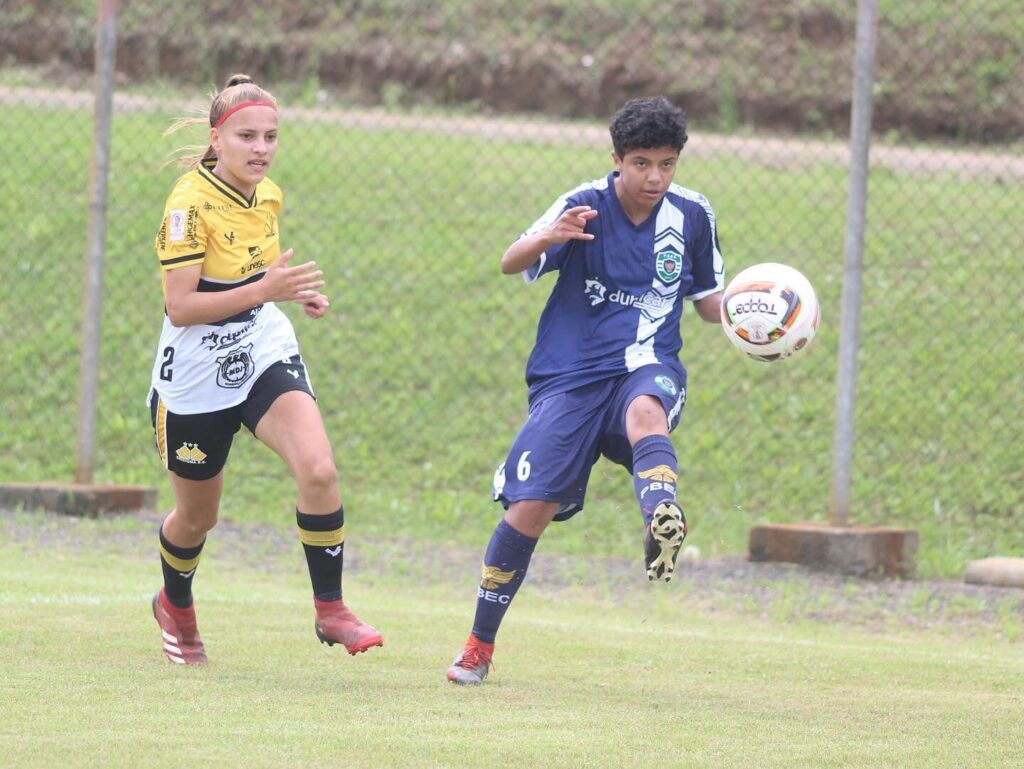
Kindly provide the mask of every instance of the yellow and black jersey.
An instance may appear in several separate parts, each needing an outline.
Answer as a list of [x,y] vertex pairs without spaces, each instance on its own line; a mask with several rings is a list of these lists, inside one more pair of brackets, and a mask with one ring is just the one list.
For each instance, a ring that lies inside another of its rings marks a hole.
[[[215,161],[209,161],[180,178],[169,196],[155,244],[166,291],[166,271],[201,264],[198,291],[223,291],[262,279],[267,269],[280,255],[278,220],[283,201],[281,189],[269,179],[261,180],[250,200],[212,172]],[[229,408],[245,400],[255,379],[271,364],[299,353],[291,321],[271,302],[213,323],[181,327],[173,326],[166,314],[152,376],[152,386],[172,412],[183,414],[202,413]]]
[[237,190],[216,176],[212,170],[215,160],[181,176],[168,199],[162,223],[156,238],[156,248],[162,271],[202,264],[200,291],[223,290],[252,280],[261,274],[279,256],[278,219],[283,203],[282,191],[274,182],[266,178],[259,183],[251,199],[247,199]]

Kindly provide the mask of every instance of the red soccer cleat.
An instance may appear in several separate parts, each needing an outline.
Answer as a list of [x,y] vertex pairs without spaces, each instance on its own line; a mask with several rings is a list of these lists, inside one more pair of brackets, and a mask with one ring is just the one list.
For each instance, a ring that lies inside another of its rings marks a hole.
[[203,643],[198,633],[195,610],[193,606],[184,609],[176,606],[167,599],[163,588],[153,597],[152,604],[153,613],[160,627],[163,644],[163,650],[169,661],[176,664],[207,664],[207,658]]
[[342,643],[350,655],[364,652],[373,646],[383,646],[382,636],[375,628],[356,617],[341,600],[335,601],[321,601],[314,598],[316,610],[315,631],[320,641],[332,646],[336,643]]
[[492,660],[494,644],[480,641],[474,635],[470,634],[465,647],[449,668],[447,672],[447,679],[454,683],[462,685],[481,685],[493,665]]

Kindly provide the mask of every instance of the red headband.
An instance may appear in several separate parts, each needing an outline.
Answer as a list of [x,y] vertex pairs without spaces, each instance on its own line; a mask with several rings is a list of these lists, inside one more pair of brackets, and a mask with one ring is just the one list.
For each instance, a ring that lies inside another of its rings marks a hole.
[[250,100],[241,102],[228,110],[214,123],[213,127],[218,127],[231,115],[247,107],[258,106],[270,107],[276,111],[276,106],[273,102],[262,100]]

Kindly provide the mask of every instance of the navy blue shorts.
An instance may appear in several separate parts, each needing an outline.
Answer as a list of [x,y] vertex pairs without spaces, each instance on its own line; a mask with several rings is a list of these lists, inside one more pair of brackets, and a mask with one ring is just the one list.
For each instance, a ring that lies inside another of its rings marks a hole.
[[234,436],[243,424],[252,432],[277,398],[284,393],[295,390],[307,392],[314,397],[301,356],[295,355],[287,361],[276,362],[266,369],[254,383],[246,400],[230,408],[212,412],[192,414],[177,414],[168,410],[156,391],[151,391],[149,404],[157,449],[166,468],[181,477],[191,480],[205,480],[215,477],[225,466]]
[[524,500],[556,502],[562,505],[554,520],[566,520],[582,508],[592,467],[601,455],[623,466],[632,474],[632,449],[626,435],[625,417],[628,406],[638,396],[647,395],[657,397],[664,407],[670,432],[678,423],[686,396],[685,373],[681,380],[677,371],[665,365],[652,364],[625,375],[545,397],[534,403],[505,460],[496,470],[492,497],[506,508],[513,502]]

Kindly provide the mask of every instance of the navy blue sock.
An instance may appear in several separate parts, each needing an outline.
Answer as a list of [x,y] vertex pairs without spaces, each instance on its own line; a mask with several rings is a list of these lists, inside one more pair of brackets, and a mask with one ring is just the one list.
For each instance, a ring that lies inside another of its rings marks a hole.
[[633,447],[633,475],[636,494],[639,502],[645,526],[650,523],[655,509],[661,502],[676,499],[678,465],[674,447],[668,436],[656,435],[649,435],[637,441]]
[[481,579],[477,592],[477,605],[472,632],[480,641],[493,644],[500,624],[512,600],[524,578],[533,552],[538,540],[520,533],[502,519],[496,527],[484,556]]

